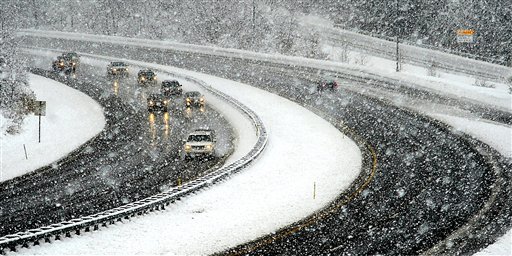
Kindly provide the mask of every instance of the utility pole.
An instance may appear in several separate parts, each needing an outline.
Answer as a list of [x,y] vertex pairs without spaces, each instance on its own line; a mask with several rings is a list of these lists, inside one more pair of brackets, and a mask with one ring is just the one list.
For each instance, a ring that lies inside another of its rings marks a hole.
[[253,32],[254,34],[255,24],[255,4],[254,0],[252,0],[252,26]]
[[396,29],[396,72],[399,72],[400,70],[400,66],[399,61],[400,63],[399,48],[399,36],[400,32],[399,21],[400,18],[399,13],[399,0],[396,0],[396,19],[395,23]]
[[256,35],[255,28],[255,0],[252,0],[252,40],[251,44],[254,44],[255,42],[255,33]]
[[36,4],[36,0],[33,0],[32,2],[32,6],[34,14],[33,13],[35,22],[35,28],[38,28],[38,24],[39,24],[38,20],[38,16]]

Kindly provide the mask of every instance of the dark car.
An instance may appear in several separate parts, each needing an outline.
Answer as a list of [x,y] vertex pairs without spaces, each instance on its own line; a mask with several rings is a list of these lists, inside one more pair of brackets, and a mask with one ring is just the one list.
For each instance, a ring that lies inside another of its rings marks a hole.
[[145,70],[140,70],[138,73],[137,80],[139,85],[155,84],[156,86],[157,80],[156,73],[151,70],[147,69]]
[[112,76],[127,76],[129,75],[128,66],[126,63],[117,61],[119,62],[110,62],[107,66],[107,75]]
[[183,91],[182,89],[182,85],[176,80],[163,80],[161,86],[161,93],[167,96],[176,95],[181,95]]
[[67,58],[63,56],[58,56],[57,59],[52,62],[52,67],[53,71],[60,72],[70,73],[75,71],[76,69],[74,66],[73,67],[69,61],[69,58]]
[[73,70],[73,71],[77,71],[76,70],[80,64],[80,56],[75,52],[64,52],[66,53],[62,53],[62,57],[64,57],[69,64]]
[[336,91],[338,87],[338,83],[334,80],[326,80],[319,82],[317,86],[317,90],[318,92],[322,92],[326,90],[335,91]]
[[147,104],[149,113],[150,112],[156,111],[160,111],[167,112],[168,110],[168,99],[166,98],[161,94],[151,94],[147,99]]
[[204,97],[200,92],[196,91],[189,91],[184,94],[185,102],[185,103],[187,107],[194,106],[203,106],[205,105],[205,101]]

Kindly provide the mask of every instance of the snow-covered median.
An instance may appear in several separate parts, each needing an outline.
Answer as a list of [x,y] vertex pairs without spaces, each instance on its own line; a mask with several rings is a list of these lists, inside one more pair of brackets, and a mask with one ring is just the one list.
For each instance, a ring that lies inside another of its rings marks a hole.
[[[131,65],[145,65],[175,73],[179,73],[199,78],[215,88],[235,98],[253,110],[259,115],[269,132],[269,143],[265,151],[257,162],[225,182],[202,191],[196,195],[171,205],[165,211],[130,220],[127,224],[115,225],[97,232],[84,233],[80,236],[26,249],[19,249],[20,254],[115,254],[119,255],[146,254],[199,255],[218,252],[275,231],[301,219],[326,206],[340,194],[359,175],[362,159],[358,146],[329,123],[306,109],[290,101],[265,91],[243,84],[199,73],[158,65],[132,61]],[[184,82],[185,90],[195,89],[195,84]],[[235,132],[239,134],[252,131],[241,130],[235,125]],[[227,110],[218,105],[214,105],[222,113]]]
[[[41,143],[38,142],[38,116],[28,116],[23,124],[21,134],[9,135],[2,130],[1,137],[1,159],[0,182],[25,174],[43,166],[48,165],[62,158],[99,133],[104,127],[106,123],[102,107],[92,99],[83,93],[56,81],[35,75],[29,75],[29,83],[38,100],[46,101],[46,116],[41,117]],[[25,156],[24,144],[28,155]],[[3,125],[6,121],[1,116]]]

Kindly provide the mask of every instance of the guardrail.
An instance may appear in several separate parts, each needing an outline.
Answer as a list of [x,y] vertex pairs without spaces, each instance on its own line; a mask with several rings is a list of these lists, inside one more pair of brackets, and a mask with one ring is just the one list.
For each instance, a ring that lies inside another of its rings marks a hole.
[[183,197],[220,181],[241,170],[253,162],[260,154],[266,146],[268,139],[267,131],[263,123],[256,113],[235,99],[213,88],[203,81],[189,76],[181,75],[183,77],[198,84],[211,93],[225,100],[239,110],[253,122],[257,137],[257,141],[251,150],[245,156],[226,166],[221,167],[203,176],[177,187],[174,187],[169,190],[141,200],[95,214],[61,222],[42,227],[0,237],[0,254],[5,254],[5,250],[16,251],[17,246],[28,247],[31,242],[34,245],[38,245],[42,239],[45,242],[50,242],[53,236],[57,241],[63,236],[70,237],[73,232],[77,235],[80,235],[82,231],[98,230],[100,225],[107,226],[116,222],[149,212],[157,210],[163,210],[167,206]]
[[[460,56],[477,60],[481,60],[487,62],[504,66],[507,66],[507,62],[504,60],[473,54],[441,47],[435,46],[428,44],[417,44],[412,41],[401,38],[400,43],[411,46],[443,52]],[[333,27],[345,30],[355,33],[361,34],[377,38],[392,42],[396,42],[396,37],[387,36],[366,31],[362,30],[356,30],[336,23]]]
[[[456,73],[462,73],[477,78],[482,78],[498,82],[503,82],[505,76],[504,71],[497,71],[491,74],[471,65],[461,65],[459,62],[450,64],[449,63],[445,63],[436,56],[424,53],[420,56],[413,56],[411,53],[411,47],[421,47],[424,51],[429,50],[433,50],[438,51],[443,54],[455,54],[452,52],[441,51],[438,49],[432,49],[427,47],[423,47],[411,44],[407,44],[401,41],[399,49],[400,59],[402,63],[407,63],[421,66],[427,68],[434,68]],[[335,45],[346,45],[353,49],[361,49],[374,55],[383,57],[394,61],[396,58],[396,47],[391,45],[395,42],[382,38],[376,37],[386,41],[382,44],[365,44],[360,41],[354,40],[348,40],[340,33],[333,31],[328,31],[325,36],[326,40]],[[499,64],[492,62],[487,62],[502,66],[496,66],[501,70],[508,69],[506,65]],[[459,58],[465,57],[475,61],[480,59],[459,55]]]

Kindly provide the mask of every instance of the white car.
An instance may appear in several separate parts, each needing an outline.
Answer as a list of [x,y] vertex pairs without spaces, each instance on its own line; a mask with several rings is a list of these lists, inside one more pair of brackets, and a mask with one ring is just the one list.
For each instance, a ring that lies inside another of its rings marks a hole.
[[214,131],[209,129],[196,129],[188,135],[184,142],[183,150],[185,159],[189,159],[195,157],[211,157],[215,155],[215,148],[216,140]]

